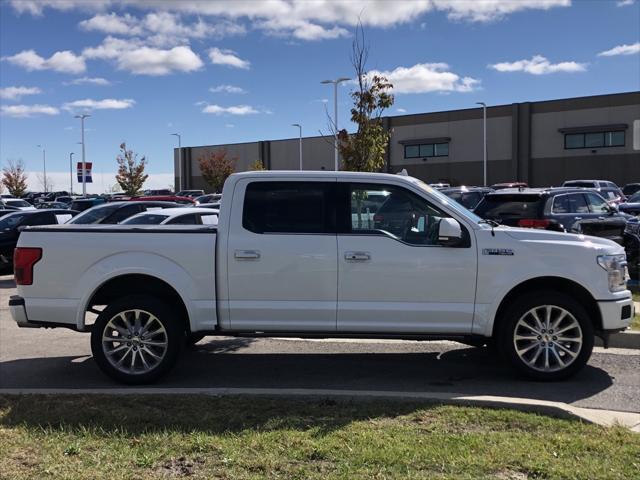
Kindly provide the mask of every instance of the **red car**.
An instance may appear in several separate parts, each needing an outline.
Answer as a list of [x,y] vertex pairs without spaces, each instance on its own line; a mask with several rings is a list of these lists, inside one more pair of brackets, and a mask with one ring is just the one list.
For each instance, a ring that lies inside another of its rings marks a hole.
[[138,196],[129,198],[128,201],[163,201],[174,202],[180,204],[191,205],[195,205],[195,200],[191,198],[171,195],[165,196]]

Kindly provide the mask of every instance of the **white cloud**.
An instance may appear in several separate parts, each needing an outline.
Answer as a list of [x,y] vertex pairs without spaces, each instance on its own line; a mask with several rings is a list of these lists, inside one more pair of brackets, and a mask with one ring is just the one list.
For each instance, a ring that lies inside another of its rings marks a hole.
[[162,49],[144,46],[140,40],[134,38],[125,40],[109,36],[98,46],[85,49],[82,54],[88,58],[109,59],[115,61],[117,69],[129,71],[134,74],[157,76],[165,75],[175,72],[191,72],[199,69],[204,65],[200,57],[187,46],[180,46],[169,49]]
[[407,110],[403,108],[398,108],[395,110],[399,113],[406,113]]
[[37,54],[34,50],[24,50],[12,56],[4,57],[2,59],[21,67],[29,71],[40,70],[52,70],[64,73],[81,73],[86,70],[85,59],[81,56],[79,56],[68,50],[55,52],[52,56],[46,59]]
[[635,2],[635,0],[619,0],[616,2],[616,6],[619,7],[630,6],[634,4]]
[[37,87],[11,86],[9,87],[0,88],[0,98],[8,100],[19,100],[22,96],[33,95],[42,93],[41,89]]
[[233,128],[236,126],[233,124],[228,123],[224,125],[226,126],[224,127],[229,128]]
[[220,93],[239,94],[243,94],[248,92],[242,88],[237,86],[231,85],[223,84],[213,87],[209,87],[209,91],[213,93]]
[[222,50],[218,48],[211,48],[208,53],[210,59],[213,64],[230,66],[231,67],[243,69],[250,69],[250,62],[242,59],[237,56],[234,51],[230,50]]
[[416,65],[409,67],[398,67],[390,71],[380,71],[374,70],[369,72],[368,76],[380,75],[386,77],[393,86],[393,93],[399,94],[410,93],[453,92],[469,92],[478,88],[480,81],[470,77],[463,77],[450,71],[449,65],[445,63],[425,63]]
[[138,19],[128,13],[121,16],[113,12],[109,14],[99,14],[87,20],[84,20],[79,23],[79,27],[86,31],[97,31],[109,34],[132,35],[138,35],[142,34],[143,30],[139,23]]
[[0,113],[5,116],[17,118],[25,118],[43,115],[55,115],[59,114],[59,110],[56,108],[49,105],[33,104],[35,105],[0,105]]
[[500,72],[523,72],[535,75],[541,75],[561,72],[565,72],[569,73],[586,71],[586,64],[573,61],[560,62],[555,64],[551,63],[548,59],[541,55],[536,55],[529,60],[525,59],[512,62],[503,62],[489,65],[489,67]]
[[251,106],[247,105],[240,105],[225,107],[220,106],[215,104],[213,105],[206,105],[202,110],[203,113],[207,113],[217,115],[221,115],[226,114],[242,116],[247,115],[260,113],[258,110]]
[[637,42],[633,44],[626,44],[620,45],[608,50],[598,53],[598,56],[608,56],[627,55],[631,55],[635,54],[640,53],[640,42]]
[[460,0],[433,0],[433,5],[435,9],[448,12],[448,17],[453,20],[463,20],[475,22],[486,22],[499,20],[509,15],[520,11],[529,10],[546,10],[559,7],[567,7],[571,6],[571,0]]
[[113,84],[110,81],[104,78],[98,77],[80,77],[82,78],[77,78],[69,82],[65,82],[66,85],[79,85],[88,84],[102,86],[108,86]]
[[100,100],[88,99],[84,99],[66,103],[65,103],[62,108],[68,111],[91,110],[110,109],[114,109],[118,110],[131,108],[135,103],[135,101],[131,99],[104,99]]

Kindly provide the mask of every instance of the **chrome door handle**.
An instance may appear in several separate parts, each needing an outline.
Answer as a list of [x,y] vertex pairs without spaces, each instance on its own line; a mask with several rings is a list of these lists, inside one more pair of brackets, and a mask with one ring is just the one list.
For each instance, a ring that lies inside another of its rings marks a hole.
[[237,260],[256,260],[260,259],[260,252],[256,250],[236,250],[234,253],[234,258]]
[[346,261],[355,262],[360,262],[367,261],[371,260],[371,256],[370,253],[366,252],[358,252],[351,251],[349,252],[345,252],[344,257]]

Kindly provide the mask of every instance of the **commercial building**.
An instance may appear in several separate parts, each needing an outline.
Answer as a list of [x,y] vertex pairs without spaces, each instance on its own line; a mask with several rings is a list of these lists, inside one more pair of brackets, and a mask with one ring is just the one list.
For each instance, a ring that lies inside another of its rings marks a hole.
[[[558,185],[568,179],[608,179],[621,185],[631,182],[640,182],[640,91],[633,92],[495,106],[487,107],[487,168],[489,184],[510,181],[524,181],[533,186]],[[383,117],[384,126],[391,134],[386,156],[385,171],[396,172],[405,169],[412,175],[429,182],[445,181],[454,184],[481,185],[483,181],[483,116],[482,107],[461,110]],[[236,158],[236,172],[245,170],[258,159],[269,170],[297,170],[299,166],[299,139],[292,138],[281,140],[266,140],[237,144],[185,147],[173,150],[177,185],[178,162],[182,164],[183,188],[208,188],[199,171],[198,158],[211,151],[225,149],[230,157]],[[303,170],[333,170],[334,160],[332,137],[305,137],[302,143]]]

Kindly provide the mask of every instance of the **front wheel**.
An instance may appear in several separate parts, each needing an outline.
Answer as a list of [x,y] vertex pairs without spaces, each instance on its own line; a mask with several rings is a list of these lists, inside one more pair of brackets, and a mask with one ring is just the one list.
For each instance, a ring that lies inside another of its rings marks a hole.
[[566,378],[576,373],[585,366],[591,355],[594,341],[594,330],[590,317],[582,306],[570,296],[554,292],[536,292],[524,296],[513,302],[507,310],[498,332],[498,344],[502,353],[518,371],[531,378],[539,380],[557,380]]
[[91,333],[91,346],[94,359],[102,371],[115,380],[129,384],[143,384],[155,381],[167,372],[176,363],[184,333],[180,328],[179,318],[171,307],[152,296],[142,295],[134,295],[117,300],[108,305],[98,316]]

